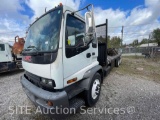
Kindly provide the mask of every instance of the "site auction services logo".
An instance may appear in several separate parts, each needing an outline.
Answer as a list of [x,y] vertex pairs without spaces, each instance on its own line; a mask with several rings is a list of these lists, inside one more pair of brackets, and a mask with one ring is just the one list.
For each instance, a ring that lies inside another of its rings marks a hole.
[[[25,115],[34,114],[63,114],[61,115],[66,114],[76,114],[76,109],[74,108],[63,108],[62,106],[58,107],[53,107],[49,109],[42,108],[39,106],[34,110],[33,111],[34,107],[32,106],[9,106],[9,114],[13,115],[14,114],[27,114]],[[104,107],[106,108],[88,108],[85,106],[81,106],[79,112],[81,114],[115,114],[119,115],[128,114],[134,114],[135,112],[135,108],[134,106],[124,107],[118,108],[120,107],[111,108],[113,107],[108,108]]]

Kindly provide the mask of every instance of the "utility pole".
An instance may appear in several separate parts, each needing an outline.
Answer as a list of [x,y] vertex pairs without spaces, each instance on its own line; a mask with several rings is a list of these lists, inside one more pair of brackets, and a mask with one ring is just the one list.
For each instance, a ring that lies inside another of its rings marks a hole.
[[148,49],[149,47],[149,46],[150,34],[149,35],[148,44]]
[[122,26],[121,35],[121,46],[122,48],[123,38],[123,30],[124,26]]
[[149,57],[152,57],[153,53],[153,46],[150,50],[149,46],[149,42],[151,38],[151,34],[149,34],[148,45],[148,51]]
[[108,19],[106,19],[106,51],[108,47]]

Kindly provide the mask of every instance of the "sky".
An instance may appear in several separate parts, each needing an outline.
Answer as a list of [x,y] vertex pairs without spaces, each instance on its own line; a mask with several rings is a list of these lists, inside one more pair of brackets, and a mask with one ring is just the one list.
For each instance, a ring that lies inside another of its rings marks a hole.
[[[7,41],[12,41],[17,34],[21,37],[25,37],[25,33],[30,23],[31,24],[35,19],[35,18],[40,16],[45,13],[44,12],[46,6],[48,10],[52,8],[53,8],[59,4],[60,2],[76,10],[80,9],[89,4],[93,4],[94,6],[94,11],[95,21],[96,25],[100,24],[105,23],[106,19],[108,19],[108,33],[111,37],[116,36],[122,37],[121,36],[121,32],[122,26],[124,26],[124,30],[123,43],[129,44],[130,43],[137,38],[140,42],[143,38],[148,38],[150,33],[155,29],[160,27],[160,0],[1,0],[0,9],[0,40]],[[83,15],[83,11],[81,14]]]

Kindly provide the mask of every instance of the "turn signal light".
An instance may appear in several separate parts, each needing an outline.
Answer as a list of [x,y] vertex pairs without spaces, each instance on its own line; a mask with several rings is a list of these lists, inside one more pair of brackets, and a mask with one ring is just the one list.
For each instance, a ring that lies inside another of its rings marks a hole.
[[73,82],[77,81],[77,77],[72,79],[71,79],[67,81],[67,84],[73,83]]
[[53,102],[49,101],[47,103],[48,106],[53,106]]

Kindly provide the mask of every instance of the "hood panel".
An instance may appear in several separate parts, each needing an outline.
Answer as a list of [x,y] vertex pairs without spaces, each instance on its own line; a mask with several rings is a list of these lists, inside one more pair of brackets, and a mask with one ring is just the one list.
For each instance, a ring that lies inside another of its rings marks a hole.
[[23,61],[22,60],[22,65],[25,70],[31,73],[41,77],[50,79],[51,78],[50,73],[50,64],[36,64],[30,63]]

